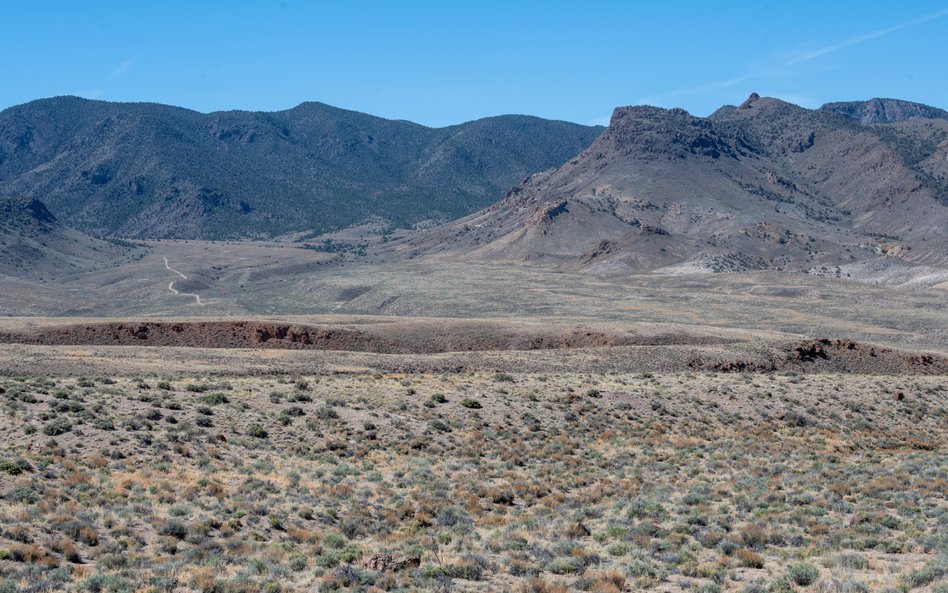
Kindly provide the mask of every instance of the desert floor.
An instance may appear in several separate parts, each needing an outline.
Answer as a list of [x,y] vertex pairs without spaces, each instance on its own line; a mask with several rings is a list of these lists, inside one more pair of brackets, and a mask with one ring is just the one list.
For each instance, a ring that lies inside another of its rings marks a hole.
[[333,374],[255,376],[145,373],[134,376],[0,378],[4,421],[0,427],[0,591],[327,591],[945,591],[948,571],[948,382],[946,377],[776,373],[468,372],[337,372]]

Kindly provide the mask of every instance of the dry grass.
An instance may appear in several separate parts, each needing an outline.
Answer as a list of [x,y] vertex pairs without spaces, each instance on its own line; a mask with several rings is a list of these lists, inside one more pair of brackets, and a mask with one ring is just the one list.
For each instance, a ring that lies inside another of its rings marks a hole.
[[121,377],[0,379],[0,463],[0,591],[520,591],[529,593],[651,591],[944,591],[948,564],[947,385],[944,377],[912,377],[674,374],[557,374],[474,373],[248,377]]

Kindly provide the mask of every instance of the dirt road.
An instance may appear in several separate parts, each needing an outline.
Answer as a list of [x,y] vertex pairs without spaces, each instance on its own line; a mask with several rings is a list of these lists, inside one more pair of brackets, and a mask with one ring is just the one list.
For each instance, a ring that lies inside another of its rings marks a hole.
[[[168,286],[168,289],[177,296],[193,297],[198,305],[203,307],[204,305],[199,294],[182,292],[174,288],[175,281],[171,281]],[[164,263],[166,269],[176,274],[185,280],[189,279],[186,275],[170,266],[167,257],[163,257]]]

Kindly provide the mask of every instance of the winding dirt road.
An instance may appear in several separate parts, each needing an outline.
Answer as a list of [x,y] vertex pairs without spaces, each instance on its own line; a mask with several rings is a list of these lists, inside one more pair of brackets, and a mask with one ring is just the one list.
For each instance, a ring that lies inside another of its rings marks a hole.
[[[174,286],[175,281],[171,281],[168,286],[168,288],[175,296],[193,297],[198,305],[203,307],[204,303],[202,301],[200,295],[193,293],[187,293],[177,290]],[[174,268],[170,267],[167,257],[163,257],[165,268],[181,277],[182,279],[187,280],[187,276]]]

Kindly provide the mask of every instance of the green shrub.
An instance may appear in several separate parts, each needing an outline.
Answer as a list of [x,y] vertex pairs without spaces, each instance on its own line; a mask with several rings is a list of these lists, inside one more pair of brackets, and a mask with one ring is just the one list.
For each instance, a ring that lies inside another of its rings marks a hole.
[[868,566],[868,560],[863,555],[856,553],[852,553],[848,554],[841,554],[838,559],[839,567],[857,570],[865,570]]
[[626,566],[626,575],[633,577],[643,577],[654,578],[657,576],[657,572],[654,566],[647,559],[641,558],[637,558]]
[[183,539],[188,535],[188,530],[185,524],[180,521],[174,519],[170,519],[163,523],[159,529],[159,534],[179,539]]
[[820,574],[818,569],[812,565],[804,563],[797,563],[789,566],[786,573],[793,582],[800,586],[808,586],[817,580]]
[[316,415],[319,419],[327,420],[334,419],[338,419],[338,414],[334,408],[328,405],[326,405],[317,410]]
[[248,426],[247,431],[247,435],[256,438],[264,439],[268,437],[268,433],[263,427],[255,423]]
[[323,537],[322,541],[323,545],[329,548],[334,549],[340,549],[344,547],[347,543],[347,539],[343,535],[335,533],[330,533]]
[[131,584],[127,579],[121,577],[109,575],[96,575],[82,580],[79,584],[79,590],[84,592],[95,593],[122,593],[133,590]]
[[47,423],[43,428],[44,434],[51,436],[58,436],[70,432],[72,429],[72,425],[66,418],[60,417]]
[[783,420],[789,424],[790,426],[801,427],[811,426],[816,424],[814,420],[805,414],[791,409],[783,414]]
[[457,563],[435,566],[427,566],[422,570],[425,577],[432,578],[452,578],[477,581],[483,579],[483,568],[477,563],[466,561],[462,561]]
[[355,544],[348,544],[340,551],[337,557],[339,561],[350,564],[360,559],[363,554],[362,550]]
[[293,554],[290,558],[288,563],[291,570],[298,572],[304,570],[308,562],[308,560],[306,556],[302,554]]
[[451,432],[452,430],[450,426],[441,419],[434,419],[431,423],[432,428],[441,432]]
[[128,557],[123,554],[110,554],[103,554],[97,557],[96,561],[98,565],[113,570],[121,569],[127,566],[128,562]]
[[96,418],[92,423],[93,427],[99,430],[106,431],[115,431],[114,421],[110,418]]
[[41,497],[39,493],[28,487],[15,489],[6,496],[7,500],[24,504],[34,504],[39,501]]
[[545,569],[550,572],[557,575],[580,574],[585,570],[585,564],[581,558],[572,557],[563,557],[555,559],[548,564]]
[[13,460],[0,460],[0,471],[12,475],[17,475],[33,470],[32,466],[25,460],[21,458],[18,458]]
[[770,587],[767,589],[767,593],[795,593],[796,590],[792,581],[787,575],[782,575],[771,583]]
[[910,588],[922,587],[942,578],[948,575],[948,557],[942,556],[929,562],[919,570],[904,575],[903,579]]
[[769,542],[769,535],[764,527],[757,525],[750,525],[742,530],[740,534],[742,542],[748,547],[754,549],[761,549]]
[[214,393],[209,393],[201,397],[201,401],[206,404],[211,405],[217,405],[229,403],[229,399],[224,393],[220,392],[212,392]]
[[478,401],[470,398],[466,398],[461,401],[461,405],[466,408],[473,409],[478,409],[482,408],[482,404]]

